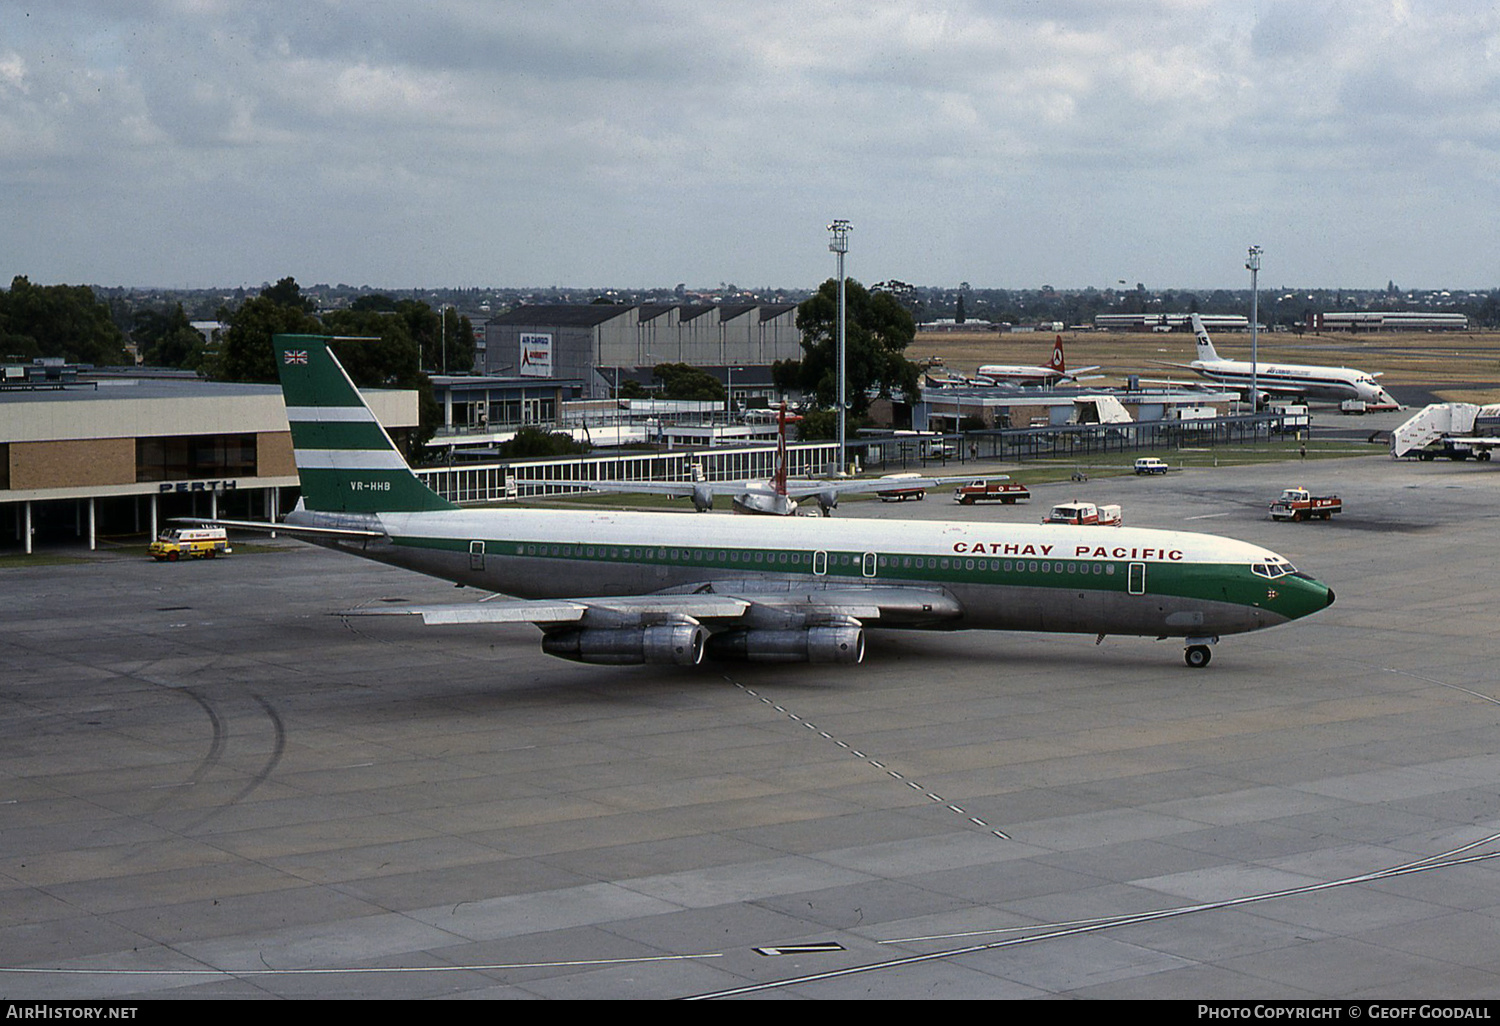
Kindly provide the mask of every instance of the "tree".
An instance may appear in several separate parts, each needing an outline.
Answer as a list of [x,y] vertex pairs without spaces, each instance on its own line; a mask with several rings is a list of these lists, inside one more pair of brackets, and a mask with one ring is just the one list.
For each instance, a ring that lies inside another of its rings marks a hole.
[[158,310],[148,308],[134,311],[130,336],[146,365],[196,370],[203,365],[205,358],[205,341],[202,334],[192,326],[181,303],[177,302],[172,307]]
[[662,363],[653,368],[653,378],[663,382],[660,397],[667,399],[713,401],[724,401],[726,397],[725,387],[712,376],[698,368],[682,363]]
[[580,443],[569,435],[561,432],[550,432],[531,426],[520,428],[511,440],[500,444],[499,450],[503,458],[520,458],[574,455],[588,452],[589,446],[585,443]]
[[801,360],[774,360],[771,369],[772,384],[777,393],[784,394],[799,389],[801,378]]
[[[828,409],[807,410],[795,424],[796,436],[799,441],[821,441],[837,439],[837,423],[836,410]],[[846,434],[852,434],[864,427],[868,426],[868,421],[861,417],[846,418]]]
[[222,336],[217,358],[206,363],[211,377],[221,381],[271,383],[279,381],[271,343],[272,336],[279,333],[302,334],[323,334],[324,326],[310,311],[310,301],[302,299],[297,283],[291,278],[284,278],[275,286],[269,286],[234,310],[221,308],[218,319],[228,326]]
[[107,365],[125,363],[124,334],[112,320],[109,305],[98,300],[89,286],[34,286],[26,276],[15,276],[8,292],[0,293],[0,355],[32,359],[40,357],[59,357],[71,362]]
[[361,312],[369,311],[392,312],[396,311],[396,303],[391,297],[383,294],[374,293],[359,296],[349,303],[348,309]]
[[[869,407],[871,390],[886,398],[896,389],[915,399],[921,372],[919,366],[905,358],[904,353],[916,335],[913,318],[889,292],[870,292],[852,278],[846,282],[846,351],[847,399],[851,414],[863,415]],[[805,355],[801,363],[801,384],[805,391],[816,392],[822,405],[834,405],[837,400],[837,354],[836,350],[838,282],[831,278],[823,283],[816,294],[798,306],[797,325],[803,336],[802,345]]]
[[302,296],[300,287],[293,277],[289,276],[280,280],[274,285],[265,285],[259,295],[270,300],[278,305],[300,309],[303,313],[314,313],[317,305],[313,299]]
[[419,424],[413,444],[419,447],[429,441],[442,421],[442,411],[436,400],[431,380],[419,365],[420,355],[418,343],[412,336],[406,319],[372,310],[361,311],[344,310],[325,313],[321,330],[329,334],[349,337],[350,341],[336,341],[331,345],[336,356],[357,387],[409,389],[418,392]]

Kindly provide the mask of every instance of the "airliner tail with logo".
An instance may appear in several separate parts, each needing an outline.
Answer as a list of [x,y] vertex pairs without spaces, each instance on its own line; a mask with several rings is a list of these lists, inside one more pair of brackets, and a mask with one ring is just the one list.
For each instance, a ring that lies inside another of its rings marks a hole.
[[1264,395],[1300,397],[1335,401],[1362,400],[1368,410],[1399,409],[1399,403],[1375,380],[1379,375],[1352,368],[1267,362],[1252,364],[1247,361],[1222,359],[1217,353],[1199,315],[1194,312],[1190,320],[1196,337],[1197,359],[1186,365],[1174,365],[1191,369],[1207,379],[1232,387],[1250,388],[1253,379],[1256,390]]
[[981,383],[1017,385],[1054,385],[1064,382],[1082,380],[1083,375],[1101,368],[1097,365],[1069,370],[1066,363],[1062,339],[1059,334],[1055,339],[1052,355],[1047,366],[1023,366],[990,364],[979,366],[975,379]]

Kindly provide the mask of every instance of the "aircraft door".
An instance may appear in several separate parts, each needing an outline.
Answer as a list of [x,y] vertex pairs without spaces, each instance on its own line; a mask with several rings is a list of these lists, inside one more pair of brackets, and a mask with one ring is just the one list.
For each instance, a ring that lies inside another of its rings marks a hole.
[[1128,572],[1128,590],[1130,594],[1137,595],[1144,594],[1146,589],[1146,563],[1129,563]]
[[469,552],[469,567],[471,571],[483,571],[485,567],[485,542],[480,540],[470,541]]
[[865,552],[862,558],[862,572],[864,577],[868,578],[872,578],[876,576],[877,568],[877,557],[876,553],[870,552]]
[[827,574],[828,556],[826,551],[814,551],[813,558],[813,574],[819,576],[823,576]]

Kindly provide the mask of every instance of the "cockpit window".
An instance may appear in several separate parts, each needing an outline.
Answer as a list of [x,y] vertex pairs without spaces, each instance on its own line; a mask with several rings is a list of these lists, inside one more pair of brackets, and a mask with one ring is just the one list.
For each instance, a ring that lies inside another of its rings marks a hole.
[[1296,572],[1295,567],[1287,561],[1278,557],[1274,557],[1263,562],[1252,565],[1252,573],[1270,579],[1275,579]]

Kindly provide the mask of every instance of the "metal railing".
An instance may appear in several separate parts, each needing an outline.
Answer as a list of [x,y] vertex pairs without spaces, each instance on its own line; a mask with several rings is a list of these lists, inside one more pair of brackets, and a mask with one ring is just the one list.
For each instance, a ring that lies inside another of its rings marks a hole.
[[[1191,420],[991,429],[940,434],[871,436],[847,442],[850,453],[866,471],[883,472],[960,465],[976,460],[1022,463],[1032,460],[1075,459],[1107,454],[1264,443],[1277,435],[1306,427],[1306,419],[1267,413]],[[705,479],[715,481],[768,478],[775,474],[776,446],[756,446],[496,462],[418,469],[416,473],[430,488],[450,501],[467,504],[577,492],[582,481],[692,481],[694,464],[700,465]],[[839,454],[836,442],[788,445],[788,474],[796,478],[832,474]]]

